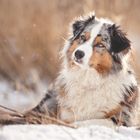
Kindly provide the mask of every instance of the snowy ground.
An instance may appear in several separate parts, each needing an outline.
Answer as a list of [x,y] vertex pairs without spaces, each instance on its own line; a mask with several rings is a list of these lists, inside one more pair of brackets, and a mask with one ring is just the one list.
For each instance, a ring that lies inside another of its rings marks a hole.
[[40,99],[41,100],[43,96],[46,92],[47,91],[46,84],[45,85],[42,81],[42,83],[38,80],[39,82],[35,85],[37,89],[37,91],[36,92],[28,89],[29,90],[17,90],[13,89],[13,88],[9,82],[2,80],[4,81],[0,81],[0,105],[13,109],[18,110],[16,111],[23,112],[29,110],[35,106],[36,106],[39,101],[40,103]]
[[113,130],[113,129],[101,126],[98,126],[94,125],[86,127],[82,127],[77,129],[68,128],[63,126],[49,125],[14,125],[12,126],[2,126],[0,129],[0,140],[43,140],[86,140],[127,140],[140,140],[140,131],[133,129],[135,128],[130,128],[120,127],[119,129]]

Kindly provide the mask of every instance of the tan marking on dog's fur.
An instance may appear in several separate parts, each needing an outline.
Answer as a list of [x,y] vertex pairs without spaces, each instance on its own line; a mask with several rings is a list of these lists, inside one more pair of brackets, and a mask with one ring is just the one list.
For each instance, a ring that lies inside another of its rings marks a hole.
[[85,32],[86,41],[90,39],[90,32]]
[[112,58],[108,51],[106,50],[103,51],[105,52],[100,53],[96,51],[96,47],[94,50],[93,48],[93,53],[90,59],[89,64],[90,66],[96,69],[99,73],[103,74],[107,73],[111,70],[112,66]]
[[97,49],[99,49],[95,47],[96,45],[101,44],[103,45],[102,41],[102,37],[101,36],[97,36],[94,41],[93,48],[93,53],[90,59],[89,64],[90,66],[96,69],[99,73],[103,74],[107,73],[111,70],[112,66],[112,58],[108,51],[104,48],[102,51],[98,51]]
[[106,119],[110,118],[114,118],[115,119],[118,126],[125,124],[126,119],[125,121],[126,118],[122,115],[125,107],[123,107],[125,106],[120,103],[120,105],[118,105],[114,110],[113,108],[110,112],[106,113],[105,118],[108,118]]
[[71,56],[71,55],[73,52],[78,46],[79,39],[75,40],[72,42],[72,44],[67,51],[67,54]]
[[94,47],[97,43],[98,44],[102,42],[102,37],[101,36],[97,36],[94,41]]
[[139,94],[135,93],[133,95],[132,93],[132,97],[131,95],[127,100],[128,103],[131,103],[135,101],[137,97],[137,95]]
[[[106,112],[105,113],[105,118],[110,118],[114,117],[115,120],[116,118],[116,122],[118,125],[122,125],[126,123],[124,122],[128,122],[127,121],[123,114],[125,111],[127,107],[128,109],[128,111],[131,112],[134,106],[133,106],[136,100],[137,96],[137,90],[135,91],[131,94],[125,95],[124,100],[125,101],[121,101],[119,105],[114,109],[110,110],[112,111]],[[126,118],[129,119],[131,118]]]
[[121,105],[118,105],[116,108],[111,110],[112,111],[106,112],[105,113],[105,118],[110,118],[115,115],[119,113],[120,111],[121,113],[122,107]]
[[72,44],[67,51],[67,57],[69,65],[69,67],[71,67],[75,65],[76,64],[72,61],[74,60],[71,60],[71,58],[72,54],[77,47],[78,47],[79,39],[75,40],[72,42]]
[[138,97],[138,89],[137,89],[132,93],[130,94],[125,96],[125,98],[124,102],[121,102],[121,105],[126,106],[131,110],[132,109],[134,104]]
[[137,97],[137,93],[134,92],[134,93],[129,96],[130,95],[125,96],[128,98],[124,98],[126,99],[119,104],[121,105],[119,105],[114,109],[109,112],[105,113],[105,115],[106,113],[105,118],[110,118],[115,115],[122,111],[124,106],[128,107],[128,108],[132,109],[132,107],[133,101],[134,103]]

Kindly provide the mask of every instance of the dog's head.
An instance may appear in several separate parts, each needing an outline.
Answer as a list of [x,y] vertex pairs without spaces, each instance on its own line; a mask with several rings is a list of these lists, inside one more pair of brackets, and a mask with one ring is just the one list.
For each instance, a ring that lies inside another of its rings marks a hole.
[[110,21],[108,20],[102,19],[98,19],[93,15],[85,18],[77,19],[72,25],[72,34],[70,38],[68,40],[65,47],[63,52],[66,57],[68,67],[71,68],[77,67],[83,69],[94,69],[99,73],[103,74],[122,69],[123,65],[122,64],[123,59],[130,49],[130,41],[127,39],[126,34],[121,31],[120,28]]

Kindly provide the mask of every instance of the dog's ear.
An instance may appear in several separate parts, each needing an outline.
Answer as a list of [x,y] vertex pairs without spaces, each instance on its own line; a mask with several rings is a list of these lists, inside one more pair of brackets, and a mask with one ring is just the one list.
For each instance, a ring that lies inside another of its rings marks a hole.
[[110,51],[114,53],[126,52],[124,53],[128,52],[128,51],[130,48],[130,42],[126,36],[126,34],[122,32],[119,28],[119,26],[116,26],[114,23],[110,28],[109,26],[109,31],[111,39],[111,46]]
[[87,17],[83,17],[82,19],[82,17],[74,21],[74,23],[72,25],[72,29],[74,38],[76,38],[80,35],[87,25],[88,25],[94,22],[95,18],[95,16],[94,15]]
[[85,22],[82,20],[78,20],[74,22],[72,26],[73,30],[73,35],[75,36],[82,31],[85,25]]

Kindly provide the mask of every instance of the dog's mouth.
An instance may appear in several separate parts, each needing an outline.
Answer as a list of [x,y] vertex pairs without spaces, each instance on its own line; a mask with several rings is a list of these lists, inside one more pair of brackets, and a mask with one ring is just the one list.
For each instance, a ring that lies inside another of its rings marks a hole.
[[77,59],[75,56],[74,61],[75,62],[79,64],[82,64],[83,62],[83,60],[81,59]]

